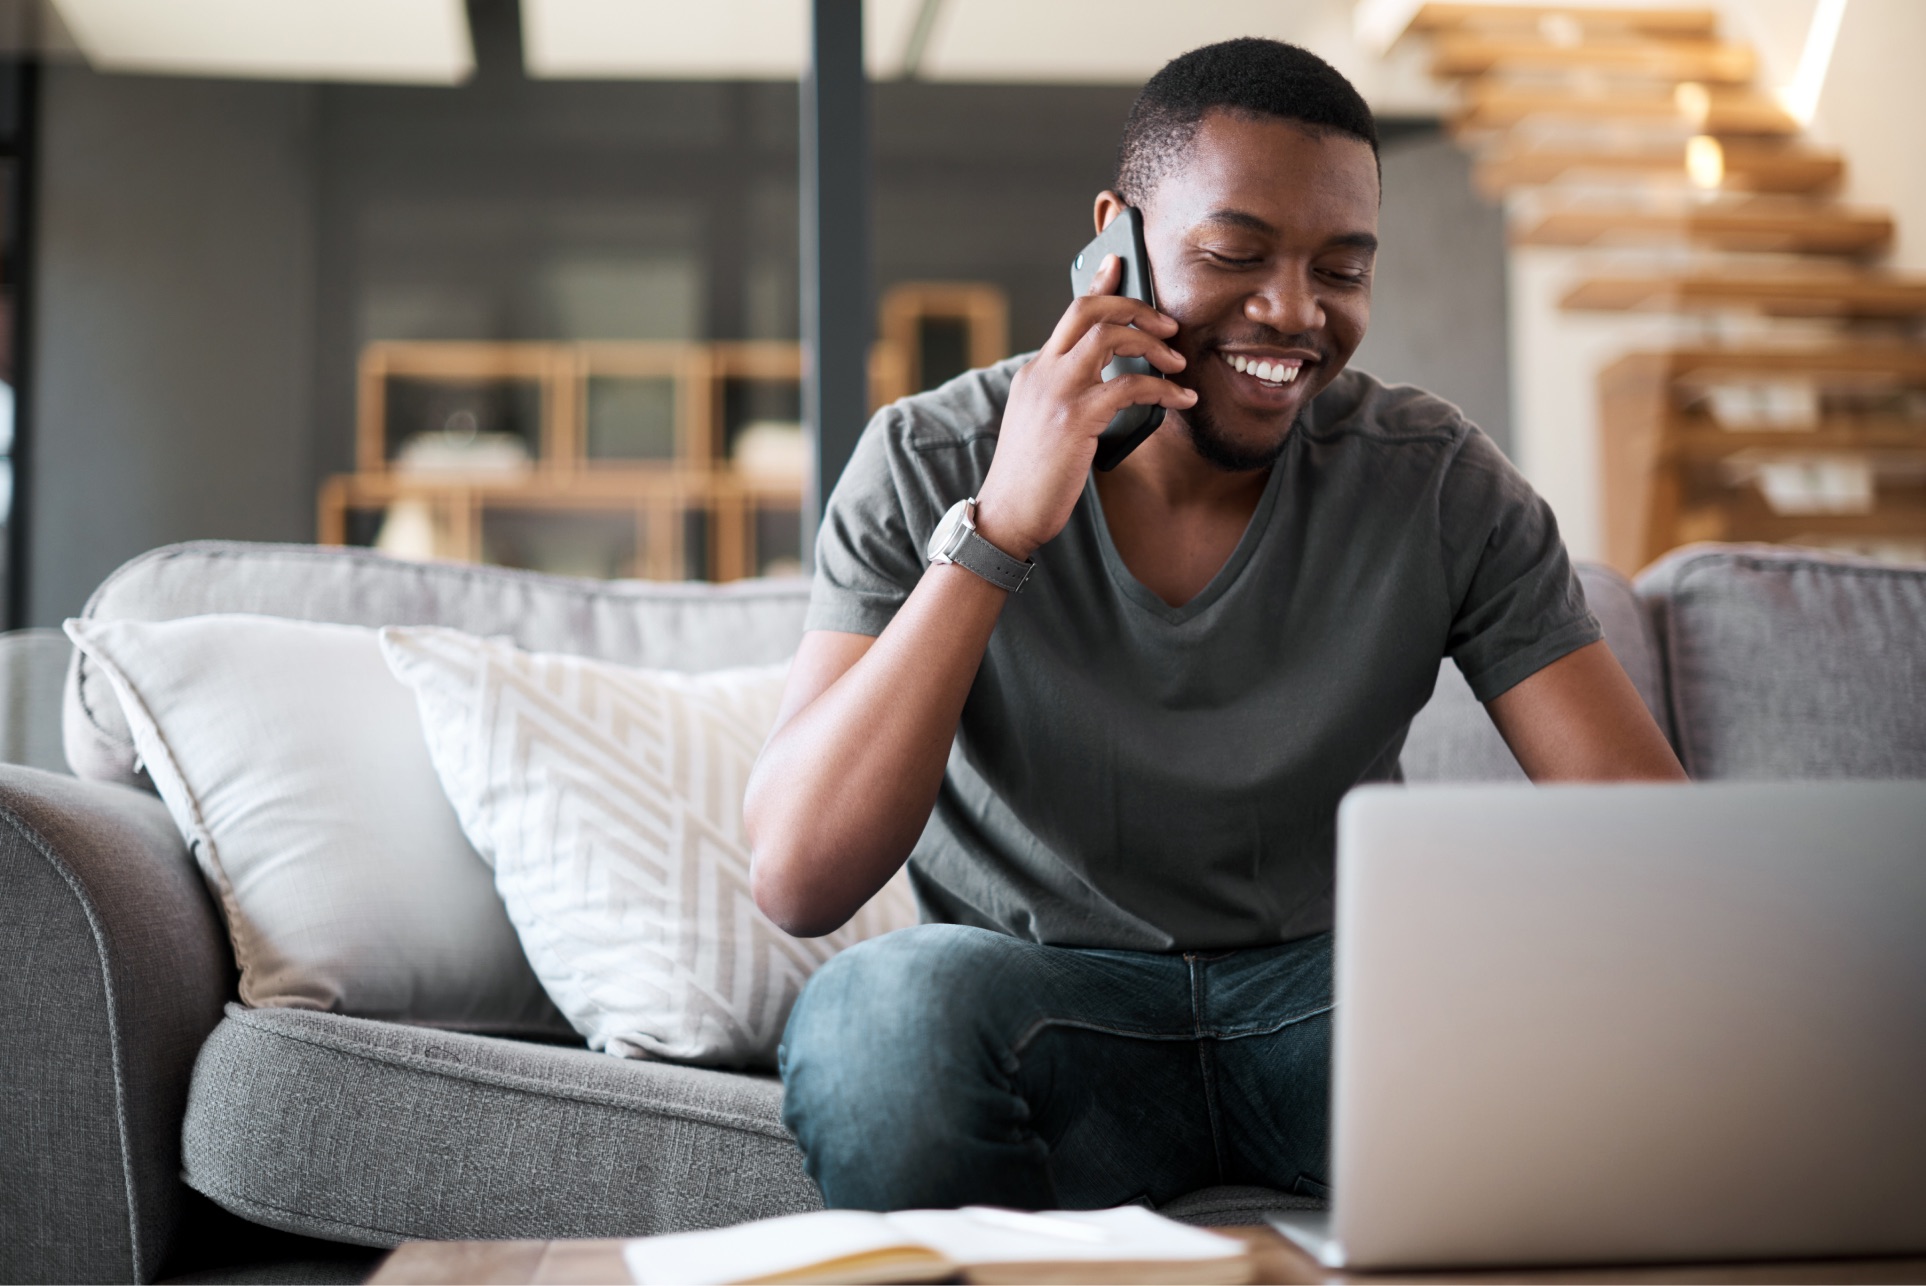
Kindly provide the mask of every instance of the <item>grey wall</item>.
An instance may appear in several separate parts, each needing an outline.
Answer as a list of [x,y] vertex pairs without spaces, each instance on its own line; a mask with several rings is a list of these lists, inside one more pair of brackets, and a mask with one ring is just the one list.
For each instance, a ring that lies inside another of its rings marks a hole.
[[1352,364],[1385,380],[1420,385],[1457,404],[1505,450],[1511,448],[1504,213],[1472,189],[1468,156],[1433,124],[1386,123],[1382,145],[1383,195],[1371,327]]
[[34,359],[37,395],[28,576],[29,624],[55,624],[78,609],[92,588],[122,560],[160,543],[203,537],[299,541],[312,533],[310,387],[313,349],[315,204],[311,89],[283,85],[103,76],[57,66],[44,77]]
[[[324,89],[321,100],[322,265],[316,391],[323,457],[333,470],[350,467],[354,356],[374,339],[793,338],[797,337],[796,90],[791,84],[543,84],[485,66],[475,84],[454,90]],[[1117,131],[1132,97],[1130,90],[1024,86],[943,86],[893,83],[875,86],[875,279],[879,288],[913,278],[995,281],[1011,296],[1013,342],[1022,349],[1043,341],[1068,300],[1067,260],[1086,239],[1093,194],[1109,181]],[[624,308],[581,288],[596,279],[621,285]]]

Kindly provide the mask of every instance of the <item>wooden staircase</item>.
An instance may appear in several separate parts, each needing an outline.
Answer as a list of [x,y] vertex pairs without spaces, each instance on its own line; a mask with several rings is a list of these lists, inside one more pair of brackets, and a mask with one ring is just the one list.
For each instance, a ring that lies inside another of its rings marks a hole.
[[1534,220],[1522,221],[1513,236],[1518,244],[1576,247],[1580,246],[1696,244],[1722,250],[1862,258],[1886,251],[1893,238],[1893,219],[1883,211],[1852,208],[1823,201],[1761,198],[1708,204],[1680,201],[1655,207],[1623,204],[1550,203]]
[[[1606,364],[1598,379],[1605,557],[1629,574],[1676,545],[1699,539],[1785,541],[1926,561],[1926,277],[1883,271],[1878,262],[1894,242],[1892,214],[1838,201],[1846,159],[1803,139],[1801,126],[1762,84],[1754,50],[1722,37],[1713,9],[1425,3],[1404,36],[1428,42],[1432,73],[1458,87],[1452,132],[1474,155],[1478,186],[1506,202],[1514,245],[1569,253],[1573,277],[1556,297],[1560,310],[1640,325],[1645,347]],[[1650,348],[1652,315],[1674,319],[1672,343]]]
[[[1481,189],[1492,197],[1567,180],[1637,184],[1675,180],[1687,174],[1688,139],[1653,139],[1628,145],[1616,139],[1602,144],[1583,139],[1544,142],[1506,137],[1480,145],[1474,175]],[[1744,138],[1721,139],[1722,189],[1729,192],[1823,194],[1836,188],[1844,176],[1844,161],[1835,153],[1801,146],[1797,143]]]

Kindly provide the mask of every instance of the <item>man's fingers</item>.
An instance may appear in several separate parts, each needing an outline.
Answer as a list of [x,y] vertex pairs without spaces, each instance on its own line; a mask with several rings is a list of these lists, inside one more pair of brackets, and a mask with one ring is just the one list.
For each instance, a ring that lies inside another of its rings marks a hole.
[[1195,404],[1197,397],[1195,391],[1168,380],[1149,375],[1123,375],[1104,384],[1090,394],[1102,409],[1104,422],[1127,407],[1135,405],[1159,405],[1171,410],[1184,410]]
[[1080,323],[1084,326],[1101,322],[1131,325],[1151,333],[1162,335],[1173,335],[1178,327],[1177,321],[1140,300],[1120,295],[1092,295],[1079,296],[1064,314],[1060,327]]
[[1121,296],[1089,294],[1077,298],[1061,318],[1044,349],[1044,353],[1063,354],[1073,348],[1093,325],[1107,323],[1134,327],[1147,333],[1162,336],[1173,336],[1178,328],[1178,322],[1141,301]]
[[1069,354],[1075,365],[1094,375],[1117,356],[1146,358],[1159,370],[1168,374],[1182,370],[1188,363],[1183,356],[1160,339],[1132,327],[1101,322],[1091,327]]
[[1106,254],[1085,293],[1086,296],[1114,295],[1121,283],[1122,269],[1120,256],[1113,254]]

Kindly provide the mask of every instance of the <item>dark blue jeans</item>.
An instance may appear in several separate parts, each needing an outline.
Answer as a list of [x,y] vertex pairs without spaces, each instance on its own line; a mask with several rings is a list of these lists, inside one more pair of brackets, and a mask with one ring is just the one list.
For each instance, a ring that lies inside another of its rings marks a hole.
[[836,956],[808,983],[789,1020],[779,1057],[785,1088],[784,1117],[828,1206],[880,1210],[986,1204],[1030,1208],[1098,1208],[1146,1199],[1158,1205],[1205,1186],[1240,1183],[1322,1196],[1326,1170],[1332,965],[1330,935],[1260,949],[1169,954],[1040,946],[997,933],[954,925],[923,925],[866,942]]

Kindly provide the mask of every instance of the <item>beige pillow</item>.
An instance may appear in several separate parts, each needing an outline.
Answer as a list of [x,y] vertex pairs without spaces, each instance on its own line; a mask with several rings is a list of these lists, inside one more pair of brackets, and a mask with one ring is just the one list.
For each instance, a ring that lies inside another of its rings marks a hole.
[[563,1013],[594,1047],[622,1055],[721,1065],[770,1066],[788,1012],[807,977],[838,949],[916,921],[914,900],[901,873],[843,929],[819,939],[791,939],[759,912],[751,896],[741,809],[746,778],[777,713],[787,665],[692,674],[632,668],[573,656],[526,653],[507,643],[433,627],[383,630],[382,643],[395,674],[415,690],[428,743],[444,788],[477,851],[494,866],[496,883],[534,969]]
[[409,690],[389,674],[374,630],[246,615],[206,615],[166,621],[69,620],[66,632],[112,683],[150,777],[189,845],[224,914],[240,971],[240,996],[249,1005],[300,1007],[475,1031],[548,1035],[568,1032],[530,970],[485,866],[467,842],[435,776]]

